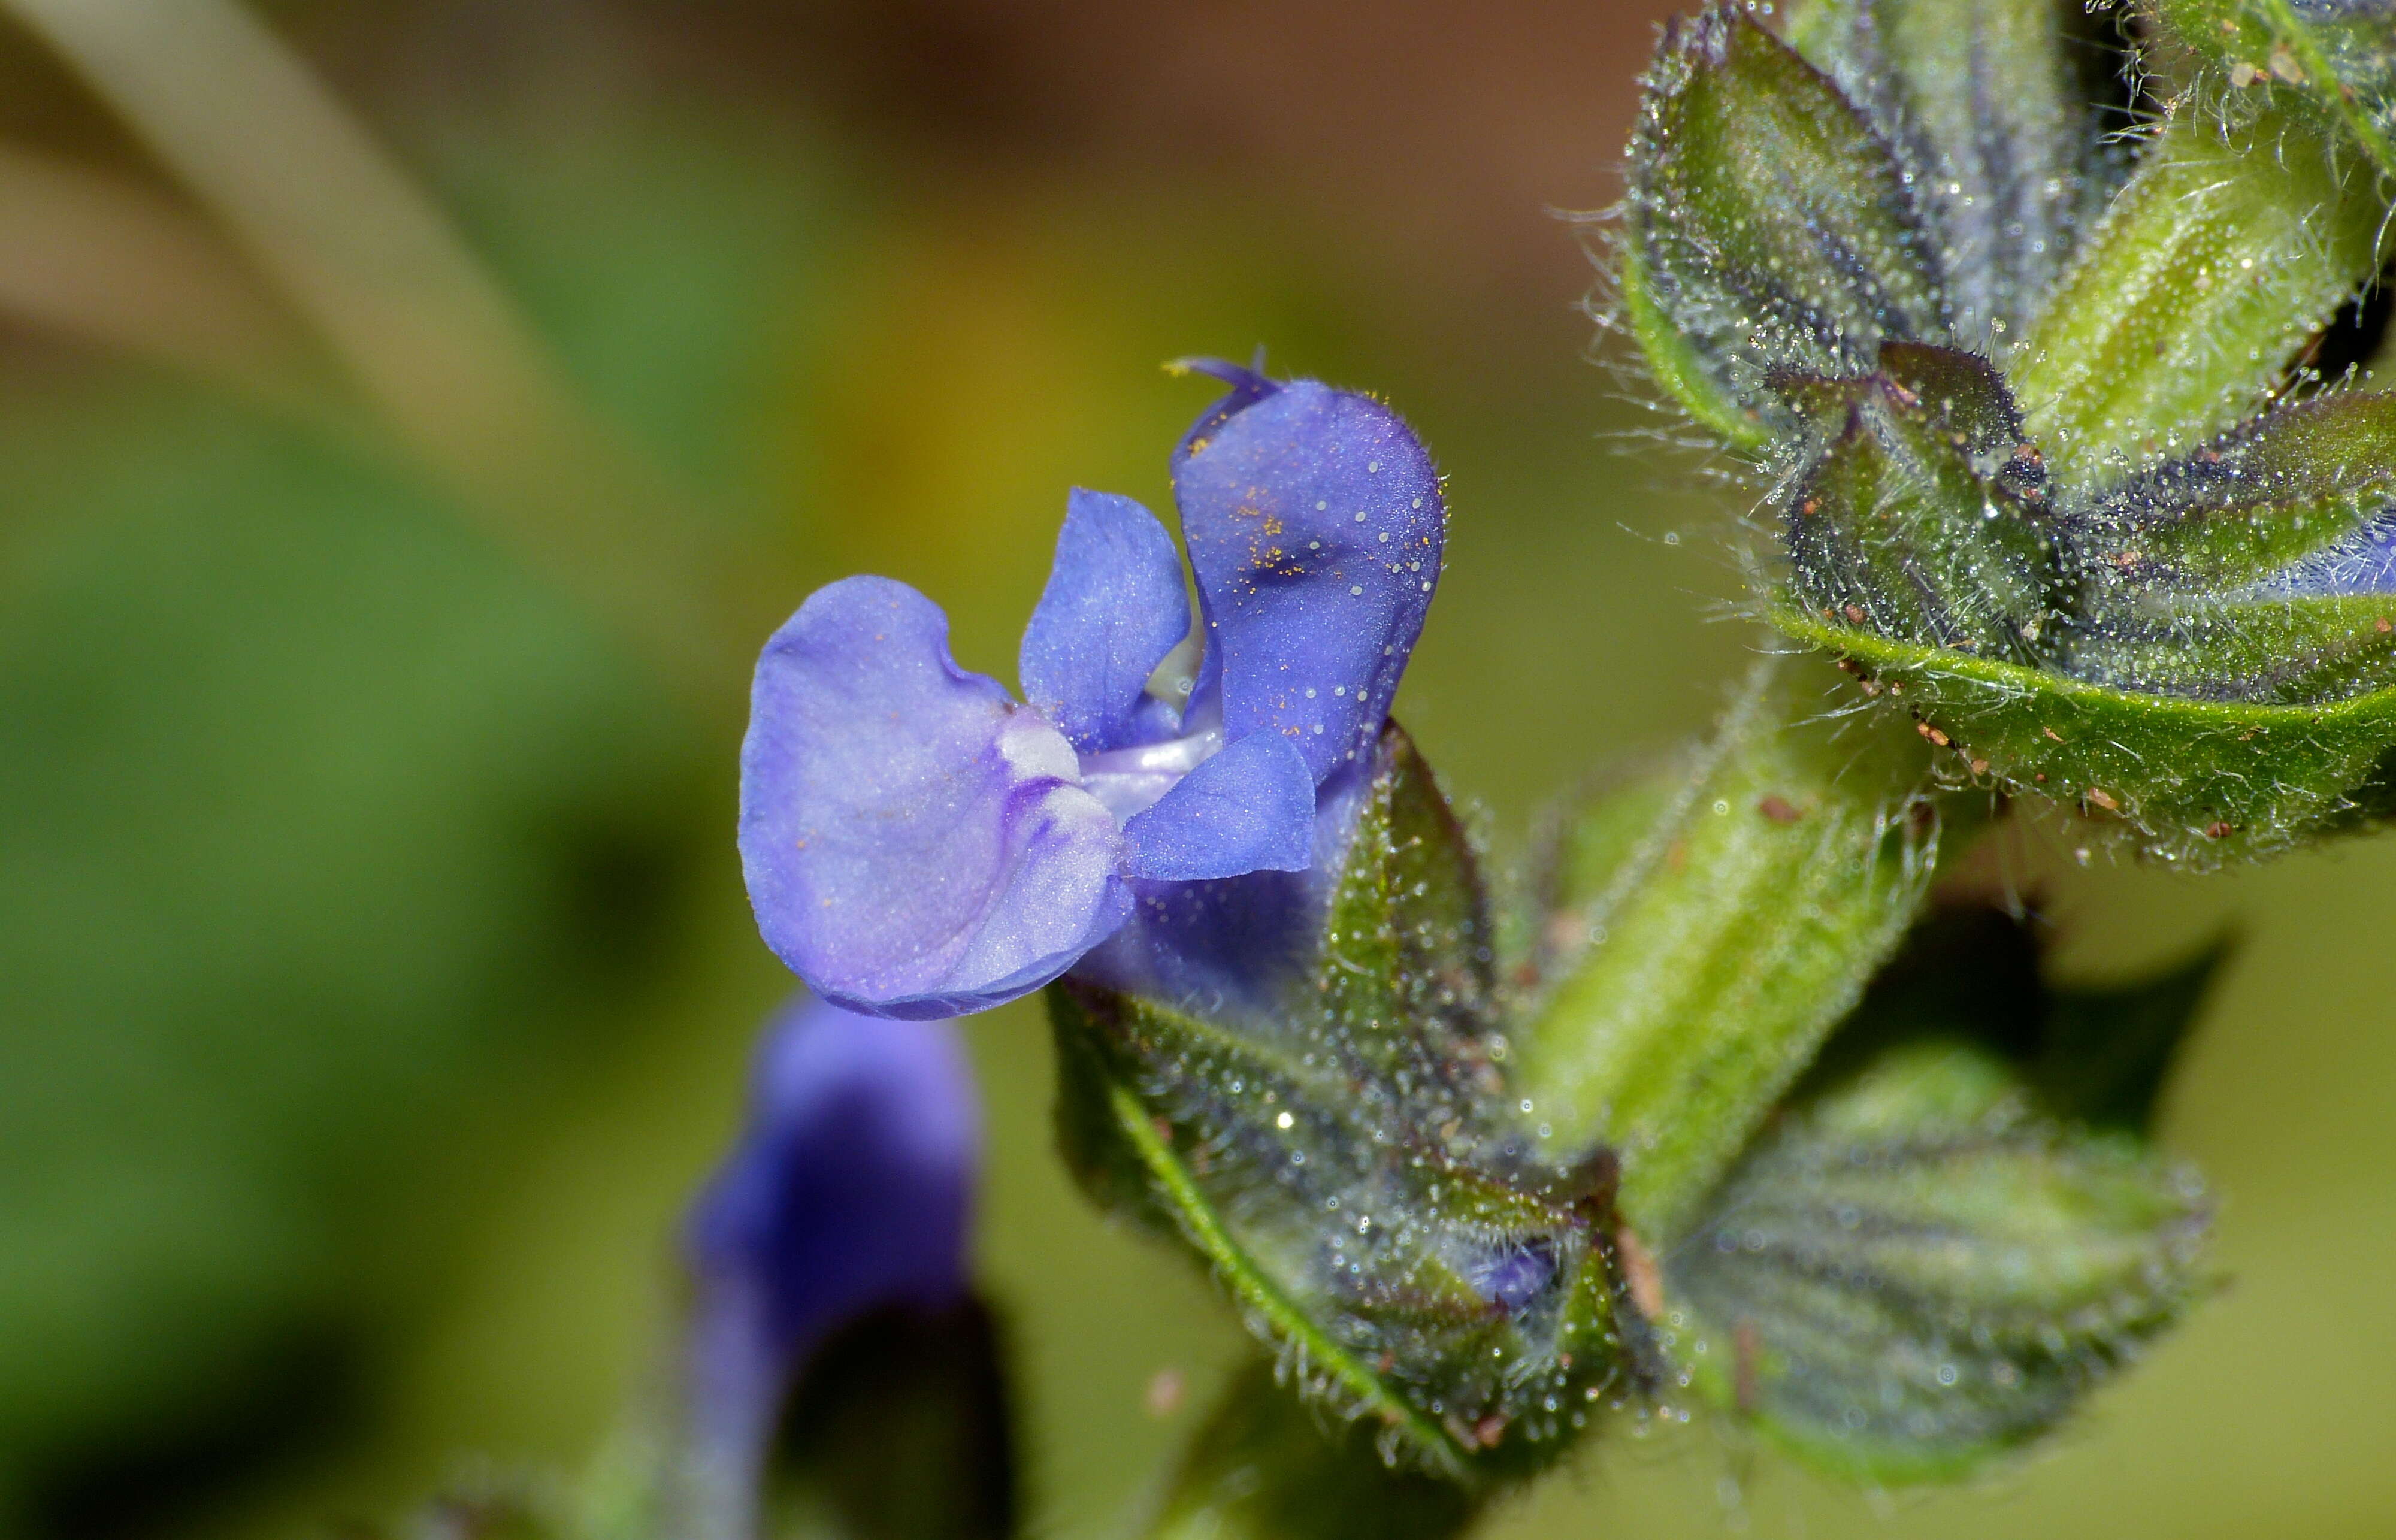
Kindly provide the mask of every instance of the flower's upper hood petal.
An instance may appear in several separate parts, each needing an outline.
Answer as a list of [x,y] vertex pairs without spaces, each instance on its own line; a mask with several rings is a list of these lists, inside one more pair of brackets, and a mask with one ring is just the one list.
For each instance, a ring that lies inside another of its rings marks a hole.
[[1171,537],[1153,514],[1131,498],[1073,489],[1047,585],[1022,638],[1018,671],[1027,700],[1057,724],[1079,751],[1096,752],[1142,742],[1163,725],[1143,690],[1158,665],[1189,634],[1190,617],[1180,560]]
[[948,654],[946,617],[915,591],[885,578],[851,578],[818,591],[765,646],[754,680],[751,725],[742,750],[739,843],[749,891],[766,943],[822,997],[870,1016],[925,1018],[984,1009],[1042,986],[1123,923],[1130,902],[1116,870],[1122,837],[1111,814],[1079,787],[1072,747],[1036,714],[1017,710],[996,681],[960,670]]
[[[1341,764],[1368,758],[1436,587],[1444,546],[1444,498],[1429,453],[1403,420],[1378,401],[1306,379],[1277,384],[1231,365],[1202,365],[1232,382],[1232,392],[1203,417],[1173,458],[1176,494],[1207,627],[1208,659],[1201,689],[1219,693],[1223,732],[1233,742],[1252,731],[1272,730],[1298,744],[1318,783]],[[1193,701],[1193,716],[1212,701]]]

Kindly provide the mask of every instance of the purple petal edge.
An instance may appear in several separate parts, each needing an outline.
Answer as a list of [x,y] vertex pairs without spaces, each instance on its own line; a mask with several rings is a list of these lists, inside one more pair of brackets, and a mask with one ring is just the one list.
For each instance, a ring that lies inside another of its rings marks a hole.
[[1079,751],[1093,752],[1137,745],[1173,728],[1167,712],[1161,716],[1144,687],[1164,658],[1190,633],[1190,617],[1180,558],[1170,535],[1150,511],[1130,498],[1076,488],[1071,494],[1049,579],[1022,639],[1018,670],[1027,700],[1054,722]]
[[1072,745],[1035,714],[1016,709],[994,680],[959,669],[948,653],[946,617],[912,589],[885,578],[852,578],[818,591],[767,644],[758,664],[749,734],[743,745],[739,843],[752,902],[767,945],[822,997],[860,1014],[920,1020],[982,1010],[1039,988],[1125,921],[1131,900],[1115,870],[1122,838],[1111,814],[1080,788]]

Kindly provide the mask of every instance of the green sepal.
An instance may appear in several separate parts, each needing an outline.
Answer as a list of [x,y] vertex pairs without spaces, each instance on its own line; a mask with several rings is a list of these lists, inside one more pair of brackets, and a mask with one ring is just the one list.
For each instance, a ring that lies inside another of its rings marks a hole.
[[1824,440],[1786,496],[1784,538],[1796,600],[1885,635],[2030,664],[2040,660],[2057,619],[2073,606],[2045,497],[2043,470],[1993,368],[1973,355],[1919,344],[1884,344],[1876,373],[1857,380],[1778,380],[1781,389],[1821,426]]
[[1624,313],[1651,378],[1734,452],[1759,457],[1773,438],[1763,410],[1769,397],[1742,398],[1710,369],[1709,360],[1695,341],[1677,328],[1667,299],[1659,295],[1636,239],[1623,239],[1618,255],[1618,284]]
[[2233,94],[2296,95],[2351,134],[2384,172],[2396,176],[2396,8],[2375,3],[2343,4],[2331,0],[2153,0],[2148,8],[2172,36],[2218,69]]
[[1821,715],[1828,669],[1791,658],[1761,665],[1710,743],[1668,776],[1602,800],[1568,825],[1550,901],[1546,955],[1514,1053],[1512,1085],[1544,1146],[1568,1151],[1611,1148],[1621,1161],[1620,1213],[1637,1236],[1666,1235],[1714,1184],[1901,936],[1925,890],[1941,840],[1940,812],[1923,790],[1928,755],[1912,734],[1843,730]]
[[1488,1055],[1496,1000],[1494,932],[1476,856],[1465,830],[1406,737],[1391,732],[1332,893],[1314,976],[1315,1009],[1326,1039],[1367,1095],[1389,1098],[1388,1113],[1435,1127],[1458,1119],[1478,1135],[1484,1106],[1498,1083]]
[[2140,595],[2140,603],[2108,616],[2073,645],[2073,673],[2123,690],[2300,707],[2371,695],[2396,684],[2396,595],[2271,597],[2234,600]]
[[1383,1458],[1477,1483],[1536,1468],[1553,1457],[1587,1415],[1588,1389],[1625,1373],[1625,1351],[1615,1332],[1611,1156],[1597,1150],[1569,1167],[1551,1163],[1514,1130],[1502,1073],[1506,1042],[1492,1028],[1491,944],[1471,850],[1427,768],[1396,728],[1387,731],[1328,904],[1314,965],[1271,1013],[1210,1015],[1071,979],[1049,990],[1062,1073],[1058,1122],[1067,1162],[1098,1201],[1135,1213],[1194,1247],[1299,1390],[1332,1412],[1372,1424]]
[[1870,695],[1916,716],[1934,742],[1953,751],[1947,767],[2021,792],[2070,802],[2119,823],[2152,856],[2197,869],[2278,851],[2307,838],[2357,826],[2396,808],[2396,787],[2386,761],[2396,739],[2396,689],[2309,707],[2256,704],[2129,692],[2008,663],[1889,639],[1785,605],[1773,611],[1774,625],[1792,638],[1842,656]]
[[2100,615],[2110,602],[2158,592],[2190,596],[2217,595],[2280,576],[2307,558],[2324,555],[2396,505],[2396,392],[2350,391],[2322,396],[2265,414],[2173,461],[2140,473],[2096,500],[2086,517],[2096,587],[2091,604]]
[[1624,282],[1628,316],[1657,377],[1701,421],[1739,447],[1758,447],[1787,418],[1765,380],[1781,370],[1833,378],[1868,370],[1882,339],[1946,336],[1937,264],[1891,148],[1837,86],[1737,7],[1718,7],[1668,24],[1631,140]]
[[1686,1235],[1674,1238],[1666,1267],[1670,1350],[1717,1404],[1748,1416],[1808,1458],[1850,1477],[1884,1483],[1958,1478],[2052,1427],[2093,1387],[2177,1319],[2206,1285],[2198,1265],[2209,1211],[2194,1174],[2158,1159],[2139,1139],[2162,1069],[2202,993],[2210,960],[2110,990],[2058,994],[2043,988],[2027,926],[1997,912],[1944,911],[1921,927]]
[[2107,143],[2096,103],[2109,94],[2106,75],[2115,61],[2083,8],[2049,0],[1816,0],[1790,10],[1786,33],[1804,57],[1831,76],[1848,98],[1867,110],[1910,175],[1925,224],[1940,254],[1953,334],[1999,354],[2017,337],[2118,181],[2124,158]]
[[2379,271],[2387,247],[2386,203],[2361,178],[2361,154],[2309,115],[2269,103],[2230,125],[2186,100],[2178,102],[2007,363],[2015,393],[2065,498],[2104,486],[2145,464],[2182,455],[2256,411],[2310,337]]
[[[1288,1199],[1271,1231],[1259,1232],[1246,1190],[1260,1179],[1251,1150],[1234,1146],[1219,1154],[1208,1147],[1233,1121],[1227,1117],[1195,1120],[1192,1104],[1209,1090],[1255,1087],[1247,1110],[1258,1127],[1240,1126],[1278,1152],[1282,1165],[1339,1137],[1335,1102],[1298,1103],[1290,1076],[1269,1076],[1243,1044],[1219,1041],[1196,1020],[1134,999],[1057,985],[1048,993],[1060,1059],[1060,1140],[1068,1162],[1094,1200],[1187,1241],[1242,1313],[1244,1323],[1286,1362],[1300,1392],[1346,1417],[1374,1420],[1392,1439],[1386,1451],[1444,1475],[1461,1475],[1470,1454],[1441,1424],[1385,1381],[1375,1361],[1316,1323],[1310,1226],[1324,1200]],[[1308,1118],[1304,1139],[1273,1126],[1283,1111]],[[1163,1104],[1177,1090],[1188,1129],[1178,1128]],[[1456,1281],[1444,1276],[1434,1281],[1452,1303]]]

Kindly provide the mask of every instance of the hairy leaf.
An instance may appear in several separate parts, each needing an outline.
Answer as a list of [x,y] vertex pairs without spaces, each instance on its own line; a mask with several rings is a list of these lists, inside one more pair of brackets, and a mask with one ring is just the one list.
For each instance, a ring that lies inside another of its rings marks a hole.
[[1697,418],[1739,448],[1758,449],[1787,418],[1765,381],[1778,370],[1835,378],[1869,370],[1884,339],[1944,339],[1947,324],[1933,247],[1920,223],[1895,153],[1835,86],[1740,9],[1722,7],[1669,26],[1631,145],[1631,179],[1624,284],[1632,323],[1655,372]]
[[2236,596],[2221,599],[2164,594],[2139,595],[2110,614],[2073,645],[2072,670],[2080,678],[2114,689],[2243,704],[2307,705],[2371,696],[2396,686],[2396,596]]
[[2387,241],[2382,201],[2351,185],[2361,158],[2309,117],[2269,104],[2233,125],[2183,101],[2144,152],[2136,173],[2115,200],[2011,360],[2010,378],[2030,428],[2064,491],[2105,486],[2145,464],[2178,456],[2255,411],[2308,339],[2381,267]]
[[1666,1265],[1671,1297],[1688,1310],[1672,1346],[1712,1393],[1817,1463],[1880,1482],[1951,1478],[2048,1428],[2085,1393],[2178,1317],[2202,1286],[2196,1266],[2208,1212],[2193,1176],[2156,1160],[2129,1137],[2077,1132],[2037,1110],[2003,1058],[1968,1043],[1926,1042],[1893,1049],[1851,1081],[1790,1111],[1739,1164]]
[[2156,0],[2151,11],[2178,39],[2216,65],[2234,92],[2294,95],[2350,132],[2385,174],[2396,175],[2396,9],[2374,0]]
[[2118,179],[2121,157],[2105,146],[2097,102],[2106,88],[2100,73],[2112,62],[2081,9],[2043,0],[1817,0],[1793,13],[1788,29],[1791,43],[1868,112],[1906,167],[1938,249],[1957,339],[2002,354],[2035,312],[2075,246],[2082,227],[2093,223]]
[[1897,1481],[1960,1476],[2057,1422],[2088,1388],[2170,1323],[2198,1294],[2206,1206],[2193,1174],[2159,1160],[2140,1140],[2163,1071],[2197,1007],[2218,950],[2154,976],[2097,989],[2054,990],[2043,982],[2033,923],[1994,908],[1950,904],[1918,923],[1763,1135],[1684,1233],[1667,1237],[1668,1349],[1718,1403],[1749,1416],[1817,1463],[1872,1480]]
[[1777,626],[1794,638],[1843,654],[1875,695],[1913,713],[1952,745],[1956,762],[2017,790],[2072,802],[2124,824],[2157,858],[2202,869],[2233,856],[2261,855],[2383,813],[2392,802],[2382,761],[2396,741],[2396,692],[2381,691],[2317,706],[2270,705],[2134,693],[2012,664],[1884,638],[1824,621],[1811,612],[1784,606],[1774,613]]

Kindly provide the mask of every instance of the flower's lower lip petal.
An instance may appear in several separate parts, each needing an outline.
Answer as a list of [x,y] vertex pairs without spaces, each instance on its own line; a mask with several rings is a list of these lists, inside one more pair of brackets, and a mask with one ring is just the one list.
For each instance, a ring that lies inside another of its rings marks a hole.
[[1076,489],[1072,493],[1050,578],[1023,637],[1018,669],[1027,698],[1050,715],[1078,750],[1088,752],[1126,745],[1152,731],[1142,710],[1146,684],[1158,666],[1189,633],[1190,620],[1181,564],[1170,536],[1151,511],[1130,498]]
[[1177,457],[1174,474],[1186,540],[1205,602],[1211,685],[1219,667],[1222,722],[1229,737],[1267,729],[1292,734],[1318,780],[1340,764],[1368,756],[1433,594],[1444,551],[1444,503],[1436,473],[1420,441],[1392,411],[1367,397],[1298,379],[1238,410]]
[[1310,858],[1302,870],[1258,870],[1218,881],[1164,881],[1132,878],[1129,884],[1138,900],[1131,922],[1076,965],[1075,975],[1111,989],[1179,1002],[1206,1002],[1205,1010],[1262,1016],[1285,1007],[1292,989],[1304,989],[1319,945],[1332,883],[1342,866],[1373,778],[1373,762],[1337,769],[1314,792]]
[[1130,901],[1115,870],[1122,836],[1108,811],[1069,780],[1074,763],[1070,744],[1034,714],[1015,710],[995,681],[959,670],[949,657],[942,612],[904,584],[866,577],[819,591],[771,641],[760,660],[743,756],[739,846],[751,896],[766,943],[824,998],[860,1014],[921,1019],[982,1010],[1041,986],[1122,923]]
[[1219,879],[1259,870],[1303,871],[1311,862],[1315,803],[1312,773],[1296,747],[1278,734],[1262,731],[1235,741],[1184,777],[1151,807],[1126,823],[1123,863],[1126,874],[1139,878],[1187,881]]

